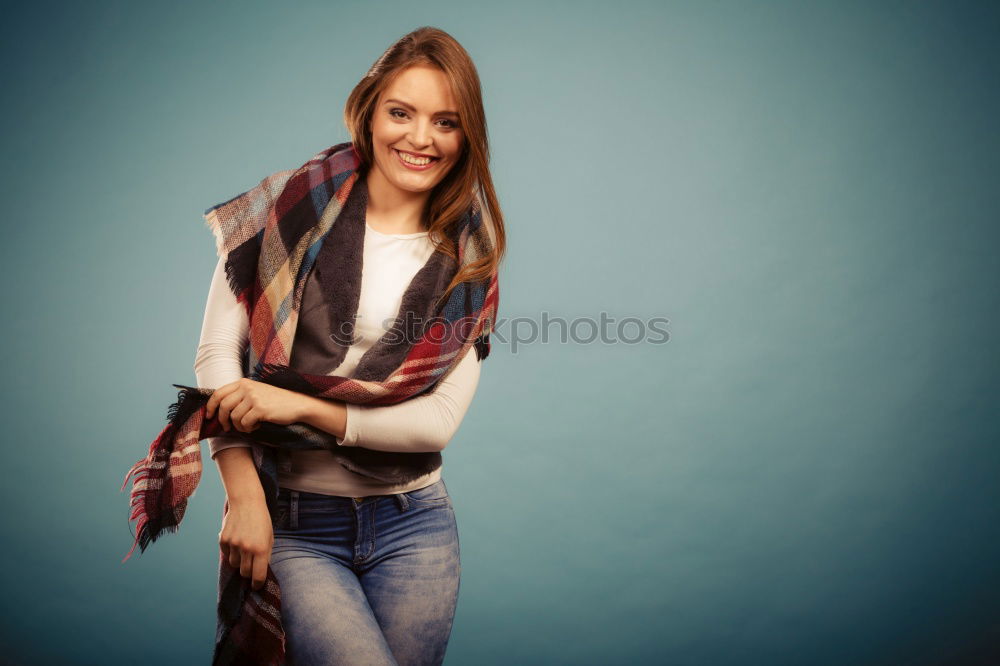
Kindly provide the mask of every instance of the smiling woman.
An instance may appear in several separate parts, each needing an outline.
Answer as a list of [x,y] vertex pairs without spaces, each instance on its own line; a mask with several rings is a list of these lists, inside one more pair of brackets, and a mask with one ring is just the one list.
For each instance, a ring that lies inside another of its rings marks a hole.
[[[462,267],[447,286],[447,293],[463,281],[485,280],[497,270],[505,252],[505,228],[489,169],[489,143],[480,82],[475,65],[463,47],[452,37],[439,29],[423,27],[399,39],[377,60],[347,98],[344,117],[356,149],[366,165],[372,165],[368,211],[369,225],[381,231],[404,233],[426,230],[438,250],[457,260],[453,244],[439,242],[455,230],[463,211],[478,197],[491,234],[493,248]],[[431,159],[426,165],[408,163],[405,154]]]
[[[425,230],[424,223],[415,207],[425,199],[458,161],[462,154],[465,136],[457,121],[458,115],[449,80],[439,68],[426,65],[414,65],[396,75],[381,95],[371,125],[373,155],[377,168],[372,172],[368,183],[370,199],[368,210],[368,221],[374,228],[387,233],[411,233]],[[403,206],[414,214],[408,219],[399,219],[394,223],[388,218],[399,213],[400,199],[410,199],[414,202]]]
[[[466,51],[447,33],[427,26],[402,37],[380,57],[346,100],[344,119],[353,141],[326,149],[296,171],[274,173],[254,189],[208,211],[221,253],[210,288],[195,365],[199,386],[207,396],[199,433],[207,438],[227,494],[220,543],[219,623],[214,663],[319,663],[441,664],[451,632],[461,575],[457,523],[441,470],[441,453],[457,430],[474,396],[496,314],[497,270],[505,249],[504,224],[488,165],[489,147],[478,75]],[[260,295],[259,280],[288,285],[291,311],[280,320]],[[428,343],[424,335],[443,318],[452,338]],[[257,227],[270,223],[280,231],[269,234]],[[155,487],[173,487],[168,478]]]

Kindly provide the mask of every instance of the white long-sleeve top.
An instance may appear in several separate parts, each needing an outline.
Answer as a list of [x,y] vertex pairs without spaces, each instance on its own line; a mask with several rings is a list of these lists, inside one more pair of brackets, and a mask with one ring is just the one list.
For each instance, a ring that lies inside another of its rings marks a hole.
[[[392,405],[369,406],[346,403],[347,419],[345,437],[336,439],[339,446],[356,446],[385,451],[431,451],[444,449],[460,425],[477,388],[481,365],[471,348],[455,369],[437,385],[433,392]],[[383,335],[398,312],[406,287],[434,251],[427,232],[408,234],[385,234],[366,225],[358,315],[354,326],[355,338],[342,363],[329,373],[350,377],[364,353]],[[248,342],[249,319],[229,287],[225,275],[223,258],[219,258],[211,282],[194,366],[198,386],[215,389],[244,377],[240,358]],[[325,450],[289,450],[286,464],[278,467],[278,486],[303,491],[351,497],[409,492],[440,480],[440,468],[407,484],[385,485],[344,468]],[[212,459],[223,449],[237,446],[250,447],[250,443],[234,430],[233,435],[207,438]]]

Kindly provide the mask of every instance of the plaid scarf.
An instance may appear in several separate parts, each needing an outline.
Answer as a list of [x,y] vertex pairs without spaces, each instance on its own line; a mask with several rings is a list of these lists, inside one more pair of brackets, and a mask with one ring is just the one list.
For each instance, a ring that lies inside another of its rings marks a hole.
[[[250,318],[249,343],[242,359],[245,377],[313,396],[359,404],[380,405],[396,403],[430,391],[473,347],[479,359],[487,357],[498,304],[498,283],[495,271],[487,281],[460,283],[441,304],[441,296],[458,269],[486,255],[493,246],[488,215],[479,194],[446,235],[457,251],[457,260],[435,251],[405,291],[397,323],[363,356],[352,377],[301,373],[289,365],[306,279],[315,264],[323,268],[317,275],[331,288],[323,294],[330,301],[332,330],[347,333],[339,344],[347,350],[358,300],[367,190],[359,156],[350,143],[341,143],[322,151],[296,170],[279,171],[263,179],[256,187],[205,211],[206,224],[214,232],[218,255],[224,258],[228,283]],[[176,531],[202,474],[200,440],[226,433],[216,415],[206,420],[204,407],[214,390],[173,383],[181,392],[168,410],[167,424],[152,443],[147,456],[134,464],[125,476],[122,491],[133,476],[130,520],[136,520],[135,540],[123,563],[139,544],[142,552],[163,533]],[[281,622],[279,585],[269,565],[262,589],[258,590],[224,559],[220,549],[217,632],[213,664],[284,664],[285,636]],[[389,453],[357,447],[339,447],[333,435],[299,422],[286,426],[265,422],[247,436],[272,519],[276,516],[278,450],[327,449],[349,470],[389,483],[406,482],[436,469],[441,464],[440,453]],[[223,518],[229,510],[228,498],[223,505]]]

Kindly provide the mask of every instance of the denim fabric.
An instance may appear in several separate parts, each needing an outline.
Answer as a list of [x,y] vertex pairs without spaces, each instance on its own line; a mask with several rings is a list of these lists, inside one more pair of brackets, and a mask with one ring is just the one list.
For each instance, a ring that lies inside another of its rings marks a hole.
[[457,603],[461,570],[458,535],[453,506],[443,479],[428,486],[406,493],[355,498],[319,494],[280,488],[271,565],[280,585],[282,621],[286,634],[286,657],[291,666],[329,664],[385,666],[438,665],[443,662]]

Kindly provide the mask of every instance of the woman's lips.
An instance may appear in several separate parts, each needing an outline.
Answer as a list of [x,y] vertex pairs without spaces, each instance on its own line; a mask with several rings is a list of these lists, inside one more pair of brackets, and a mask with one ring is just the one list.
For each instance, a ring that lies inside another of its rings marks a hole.
[[430,158],[430,161],[424,165],[416,165],[406,162],[402,157],[399,150],[393,149],[397,156],[397,160],[407,169],[417,171],[424,171],[433,167],[439,158]]

